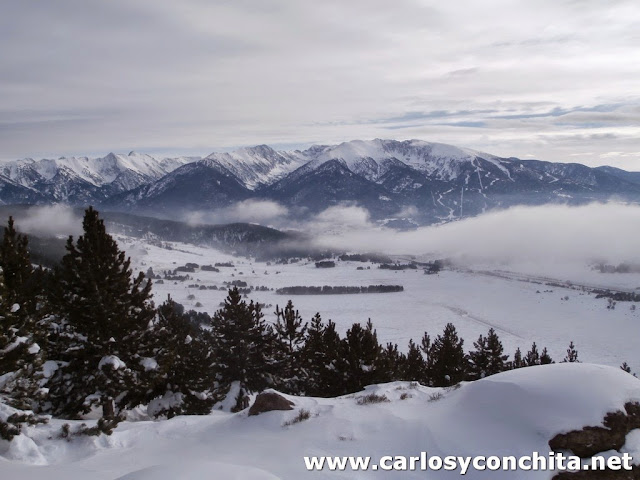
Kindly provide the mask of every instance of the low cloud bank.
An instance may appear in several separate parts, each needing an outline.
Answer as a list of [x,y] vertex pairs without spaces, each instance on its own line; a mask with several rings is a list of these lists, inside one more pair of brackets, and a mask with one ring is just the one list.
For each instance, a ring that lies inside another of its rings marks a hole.
[[[464,260],[499,262],[529,261],[540,262],[575,261],[640,262],[640,248],[637,243],[640,236],[640,206],[611,203],[603,204],[596,203],[577,207],[558,205],[531,207],[516,207],[443,225],[420,228],[414,231],[402,232],[376,227],[369,223],[364,227],[359,219],[355,227],[339,232],[320,233],[316,231],[315,242],[318,246],[342,248],[363,251],[379,251],[390,254],[430,254]],[[321,224],[311,222],[311,228]]]
[[[599,261],[615,264],[625,262],[640,263],[640,206],[617,203],[595,203],[583,206],[550,205],[533,207],[516,207],[438,226],[422,227],[412,231],[399,231],[379,226],[372,222],[366,209],[355,206],[334,206],[314,215],[270,201],[247,200],[213,212],[196,212],[188,218],[189,223],[214,223],[251,222],[283,229],[295,229],[308,234],[314,247],[338,249],[354,252],[378,252],[395,255],[411,255],[442,258],[446,257],[463,262],[485,262],[493,264],[523,262],[551,265],[558,263]],[[27,215],[16,218],[17,226],[21,231],[42,236],[76,236],[82,233],[81,217],[68,206],[43,206],[30,209]]]
[[284,206],[276,202],[267,200],[263,201],[251,199],[236,203],[228,207],[210,211],[199,211],[191,213],[187,219],[187,223],[194,225],[201,224],[220,224],[237,222],[256,223],[264,225],[272,225],[279,228],[287,219],[289,215],[289,210]]
[[82,219],[71,207],[64,205],[52,205],[50,206],[41,206],[30,208],[26,215],[21,215],[16,218],[16,228],[20,231],[43,237],[52,236],[65,236],[72,235],[76,236],[82,234]]
[[[191,214],[189,221],[193,223],[253,222],[281,229],[295,229],[310,235],[314,247],[341,249],[357,252],[375,251],[388,254],[447,257],[466,262],[510,263],[517,262],[536,262],[540,263],[605,261],[609,263],[640,262],[640,248],[637,240],[640,236],[640,206],[613,202],[592,204],[581,206],[554,205],[513,207],[442,225],[423,227],[410,231],[398,231],[380,226],[371,221],[368,211],[362,207],[337,205],[313,215],[269,201],[248,200],[217,211]],[[400,216],[410,216],[415,210],[407,210]]]

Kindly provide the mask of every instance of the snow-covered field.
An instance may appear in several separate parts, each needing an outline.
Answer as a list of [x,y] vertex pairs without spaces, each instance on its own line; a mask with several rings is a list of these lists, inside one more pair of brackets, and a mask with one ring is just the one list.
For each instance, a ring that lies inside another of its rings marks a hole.
[[[0,440],[0,477],[9,480],[127,479],[132,480],[257,479],[340,478],[459,478],[460,471],[433,471],[369,472],[339,471],[306,472],[304,456],[370,456],[375,463],[384,455],[418,455],[423,451],[439,456],[508,455],[531,455],[533,451],[548,455],[548,441],[557,433],[581,428],[585,425],[599,425],[607,412],[622,409],[625,402],[640,400],[640,381],[618,369],[584,364],[557,364],[510,371],[448,390],[423,387],[401,382],[368,387],[366,392],[333,399],[287,397],[295,403],[295,410],[270,412],[249,418],[246,410],[235,414],[216,412],[208,416],[180,417],[164,421],[122,422],[110,437],[74,437],[69,440],[58,438],[63,421],[54,419],[49,425],[28,428],[10,444]],[[496,472],[469,470],[465,479],[550,479],[553,473],[544,471]],[[629,434],[622,452],[640,456],[640,436],[637,430]],[[387,396],[388,402],[364,405],[358,404],[358,398],[370,393]],[[283,425],[295,417],[302,408],[310,411],[310,418],[294,425]],[[7,415],[7,407],[0,407],[0,415]]]
[[[134,269],[145,271],[151,266],[156,274],[190,263],[205,265],[231,261],[235,267],[220,267],[220,273],[197,270],[189,274],[193,280],[155,284],[153,290],[156,303],[164,301],[168,294],[188,309],[213,313],[226,296],[225,282],[241,280],[254,287],[277,288],[296,285],[321,286],[396,284],[404,285],[404,292],[380,294],[297,296],[278,295],[273,291],[254,291],[248,298],[271,306],[264,309],[267,320],[274,320],[275,305],[283,306],[290,297],[306,321],[319,311],[325,320],[332,319],[342,334],[355,322],[365,323],[371,317],[381,343],[393,342],[405,349],[409,339],[419,340],[426,330],[432,337],[441,333],[447,322],[452,322],[465,340],[465,347],[471,350],[473,341],[493,327],[499,335],[507,352],[512,356],[518,346],[525,354],[534,340],[540,348],[546,346],[554,360],[561,361],[571,340],[575,343],[582,361],[614,366],[627,362],[634,372],[640,372],[640,359],[636,335],[640,318],[640,309],[632,310],[632,302],[619,302],[614,309],[607,309],[607,299],[577,290],[524,281],[531,275],[548,277],[561,281],[632,291],[640,285],[640,274],[603,274],[592,270],[586,265],[555,265],[551,271],[540,264],[522,265],[475,265],[469,270],[445,270],[437,275],[425,275],[421,269],[396,271],[378,269],[376,264],[336,261],[336,268],[318,269],[312,261],[282,265],[270,265],[245,258],[236,258],[212,249],[183,244],[172,244],[172,251],[125,237],[118,237],[121,246],[132,257]],[[218,290],[188,288],[193,284],[222,288]]]
[[[234,267],[219,267],[219,272],[196,270],[189,280],[153,284],[154,301],[159,304],[169,295],[188,309],[213,313],[227,294],[225,282],[240,280],[257,289],[248,298],[267,305],[264,310],[267,320],[274,320],[275,307],[291,299],[306,321],[319,311],[325,320],[332,319],[343,334],[353,322],[373,321],[381,343],[396,342],[404,350],[409,339],[419,340],[425,331],[438,336],[449,321],[455,324],[469,351],[474,340],[493,326],[511,356],[518,346],[525,354],[534,340],[560,363],[570,341],[575,341],[582,364],[559,364],[514,370],[449,389],[430,388],[404,382],[370,386],[366,391],[334,399],[288,397],[296,404],[294,410],[249,417],[246,410],[234,414],[217,410],[206,416],[178,417],[168,420],[150,420],[141,406],[116,428],[113,435],[60,437],[64,423],[70,423],[72,431],[80,427],[80,421],[53,420],[37,427],[27,427],[10,443],[0,439],[0,478],[11,480],[72,480],[88,478],[133,480],[364,478],[458,478],[461,471],[337,471],[307,472],[304,456],[369,456],[375,464],[383,455],[418,455],[425,450],[430,455],[526,455],[549,452],[548,442],[555,434],[602,423],[605,413],[621,409],[627,401],[640,401],[640,381],[617,368],[625,360],[636,373],[640,368],[636,334],[640,313],[630,302],[620,302],[611,310],[606,299],[576,289],[545,285],[549,282],[565,282],[632,292],[640,283],[640,274],[601,274],[584,265],[471,264],[426,276],[421,269],[397,271],[379,269],[376,264],[336,261],[336,268],[316,268],[314,262],[304,261],[283,265],[238,258],[210,248],[172,242],[167,249],[130,237],[116,236],[122,248],[131,256],[134,272],[152,269],[156,275],[191,262],[201,266],[232,262]],[[403,284],[404,292],[381,294],[298,296],[277,295],[274,289],[287,286],[361,286]],[[545,471],[495,472],[469,470],[466,479],[551,479],[554,473]],[[640,458],[640,430],[633,430],[622,450]],[[390,401],[362,406],[357,399],[371,393],[385,396]],[[288,425],[303,409],[310,413],[308,420]],[[0,403],[0,419],[5,420],[14,411]],[[96,420],[84,420],[90,427]],[[409,259],[397,257],[401,264]]]

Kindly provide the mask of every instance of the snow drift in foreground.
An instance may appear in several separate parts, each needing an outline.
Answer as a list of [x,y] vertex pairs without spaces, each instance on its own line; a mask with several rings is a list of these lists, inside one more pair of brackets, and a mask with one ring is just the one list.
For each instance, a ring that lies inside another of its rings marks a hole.
[[[434,455],[528,455],[535,451],[546,455],[549,450],[548,442],[555,434],[581,428],[587,425],[601,425],[605,414],[622,408],[627,401],[640,401],[640,381],[619,369],[589,364],[556,364],[509,371],[453,389],[428,388],[403,381],[368,387],[365,392],[333,399],[289,397],[296,404],[295,410],[271,412],[249,417],[246,410],[236,414],[217,412],[205,417],[179,417],[163,421],[122,422],[111,437],[77,437],[69,441],[57,438],[64,421],[54,420],[45,426],[29,427],[11,443],[0,442],[0,477],[4,479],[46,480],[102,479],[157,480],[221,478],[232,479],[361,478],[459,478],[459,472],[351,472],[306,472],[303,457],[314,455],[344,456],[349,455],[371,456],[375,461],[383,455],[418,455],[422,450]],[[550,479],[551,472],[484,472],[468,471],[465,478]],[[623,450],[640,455],[640,435],[632,431]],[[388,402],[360,405],[357,398],[372,393],[387,396]],[[287,425],[303,409],[310,411],[310,419]],[[0,405],[0,418],[6,418],[10,408]]]

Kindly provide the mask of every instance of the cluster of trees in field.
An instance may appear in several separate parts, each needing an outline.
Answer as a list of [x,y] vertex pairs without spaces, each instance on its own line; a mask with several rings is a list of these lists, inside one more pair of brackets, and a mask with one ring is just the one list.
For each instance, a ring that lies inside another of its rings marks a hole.
[[282,295],[325,295],[348,294],[383,293],[391,293],[404,291],[404,287],[400,285],[380,285],[358,286],[328,286],[298,286],[284,287],[276,289],[276,293]]
[[[540,353],[535,343],[524,356],[519,349],[510,361],[494,329],[479,337],[467,354],[453,324],[433,338],[426,332],[418,344],[410,340],[407,353],[400,352],[396,344],[380,345],[372,323],[352,325],[342,337],[331,320],[325,322],[319,313],[305,323],[290,300],[283,309],[276,307],[276,323],[266,323],[260,304],[244,300],[237,287],[230,289],[222,307],[211,316],[187,311],[169,298],[157,308],[151,301],[151,281],[141,273],[134,277],[129,260],[106,230],[97,211],[89,207],[83,219],[83,235],[76,240],[69,236],[63,261],[53,269],[34,268],[29,257],[28,239],[16,231],[10,217],[0,248],[0,400],[21,409],[66,418],[78,418],[96,408],[103,410],[96,430],[109,433],[128,409],[147,404],[150,415],[207,414],[217,403],[231,396],[237,410],[245,405],[247,394],[271,387],[287,393],[317,396],[335,396],[359,391],[368,384],[398,380],[411,380],[434,386],[444,386],[488,376],[508,369],[553,362],[544,348]],[[20,417],[9,423],[0,421],[0,435],[9,439],[19,431]],[[571,344],[565,361],[577,361],[577,353]]]

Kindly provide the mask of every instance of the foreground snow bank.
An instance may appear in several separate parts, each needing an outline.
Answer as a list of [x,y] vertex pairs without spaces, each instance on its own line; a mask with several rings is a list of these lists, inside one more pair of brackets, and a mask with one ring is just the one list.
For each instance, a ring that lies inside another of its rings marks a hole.
[[[625,401],[640,401],[640,381],[619,369],[587,364],[559,364],[515,370],[449,389],[430,388],[406,382],[370,386],[363,392],[334,399],[287,397],[297,405],[292,411],[275,411],[248,418],[246,410],[236,414],[217,412],[205,417],[179,417],[165,421],[123,422],[111,437],[81,437],[68,440],[57,438],[63,421],[53,420],[49,425],[25,428],[23,436],[39,454],[18,455],[14,446],[12,455],[0,447],[0,477],[4,479],[125,479],[129,480],[166,479],[244,478],[248,479],[351,478],[459,478],[459,472],[351,472],[306,472],[303,457],[314,455],[344,456],[349,455],[370,456],[376,461],[383,455],[418,455],[422,450],[434,455],[528,455],[535,451],[546,454],[549,450],[548,441],[557,433],[581,428],[587,425],[601,425],[605,413],[623,408]],[[551,472],[469,472],[465,478],[550,479]],[[635,452],[638,434],[634,431],[626,448]],[[294,421],[303,409],[309,412],[309,419]],[[27,462],[35,463],[48,463],[45,468]]]

